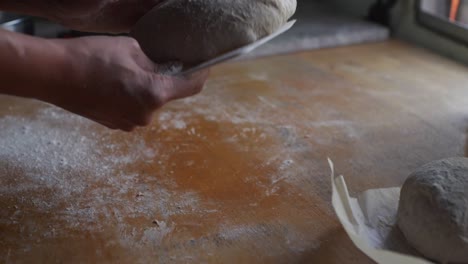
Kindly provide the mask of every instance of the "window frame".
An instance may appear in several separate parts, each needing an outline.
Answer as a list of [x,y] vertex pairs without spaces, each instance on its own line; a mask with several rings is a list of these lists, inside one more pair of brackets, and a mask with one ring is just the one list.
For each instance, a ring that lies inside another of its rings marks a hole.
[[450,21],[423,11],[421,7],[421,0],[415,1],[416,22],[422,26],[426,28],[439,34],[468,46],[468,27],[465,27],[458,23]]

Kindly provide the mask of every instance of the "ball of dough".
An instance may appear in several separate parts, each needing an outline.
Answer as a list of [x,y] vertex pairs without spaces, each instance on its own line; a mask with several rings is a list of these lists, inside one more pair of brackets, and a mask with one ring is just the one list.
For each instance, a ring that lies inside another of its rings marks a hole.
[[398,225],[408,241],[415,249],[428,258],[444,263],[468,263],[468,158],[449,158],[427,164],[411,174],[402,187],[398,213]]
[[154,8],[139,20],[132,30],[131,34],[139,43],[142,49],[150,59],[158,63],[163,63],[179,61],[187,65],[194,65],[208,60],[217,56],[253,42],[274,32],[284,25],[296,10],[296,0],[167,0]]

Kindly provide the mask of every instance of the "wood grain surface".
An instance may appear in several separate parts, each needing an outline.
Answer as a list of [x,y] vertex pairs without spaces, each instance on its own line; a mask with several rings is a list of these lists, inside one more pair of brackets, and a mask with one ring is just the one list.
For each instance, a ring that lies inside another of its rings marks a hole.
[[203,93],[195,97],[172,103],[157,113],[151,126],[129,134],[108,130],[51,106],[30,100],[0,96],[0,263],[361,263],[373,263],[354,247],[339,224],[331,206],[331,190],[327,157],[334,160],[337,172],[344,175],[352,195],[371,188],[398,186],[412,170],[429,161],[450,156],[464,156],[466,149],[466,134],[468,127],[468,74],[466,67],[398,41],[300,53],[222,65],[214,69]]

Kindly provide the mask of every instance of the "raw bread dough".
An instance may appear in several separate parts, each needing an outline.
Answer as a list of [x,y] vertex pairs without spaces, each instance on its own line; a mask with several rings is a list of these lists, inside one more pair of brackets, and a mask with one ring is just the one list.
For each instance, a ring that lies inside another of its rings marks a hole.
[[147,56],[157,63],[164,63],[174,61],[179,61],[189,66],[200,63],[232,50],[253,42],[274,32],[284,25],[296,10],[296,0],[167,0],[154,8],[139,20],[130,34],[136,39]]
[[422,254],[430,259],[445,263],[468,263],[468,158],[449,158],[427,164],[411,174],[402,187],[398,213],[398,225],[410,244]]

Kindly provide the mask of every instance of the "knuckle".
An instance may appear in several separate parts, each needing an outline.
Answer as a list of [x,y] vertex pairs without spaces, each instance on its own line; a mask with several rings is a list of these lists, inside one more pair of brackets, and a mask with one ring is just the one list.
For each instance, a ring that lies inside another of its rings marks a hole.
[[164,104],[165,100],[162,87],[166,86],[164,80],[156,79],[152,74],[148,75],[147,85],[145,85],[145,98],[151,110],[154,110],[160,107]]
[[138,48],[139,49],[140,47],[138,41],[134,38],[128,38],[129,40],[130,46],[131,44],[134,48]]
[[203,83],[196,85],[195,88],[196,93],[200,93],[203,89],[204,87],[204,83]]
[[163,103],[163,101],[160,95],[157,91],[149,91],[147,96],[145,97],[148,105],[151,110],[154,110],[160,107]]
[[203,89],[204,85],[202,84],[196,83],[198,84],[194,84],[192,87],[191,91],[191,95],[195,95],[201,93]]

